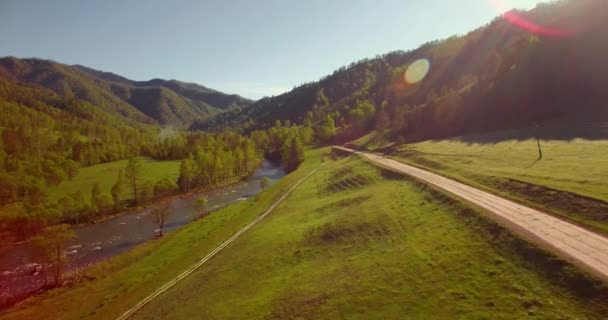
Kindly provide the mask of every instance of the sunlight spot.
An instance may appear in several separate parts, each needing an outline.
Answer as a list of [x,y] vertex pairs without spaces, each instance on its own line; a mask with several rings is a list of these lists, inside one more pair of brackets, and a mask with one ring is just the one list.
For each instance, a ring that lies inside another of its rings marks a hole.
[[428,73],[430,69],[430,61],[427,59],[419,59],[410,65],[407,70],[405,74],[405,79],[407,83],[412,84],[418,83],[424,79]]

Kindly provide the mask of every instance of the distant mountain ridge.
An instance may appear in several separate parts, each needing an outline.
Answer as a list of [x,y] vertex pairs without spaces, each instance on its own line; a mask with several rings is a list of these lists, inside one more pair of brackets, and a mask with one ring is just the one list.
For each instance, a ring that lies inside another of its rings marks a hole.
[[13,57],[0,58],[0,79],[25,84],[39,86],[53,91],[61,96],[68,98],[73,97],[86,101],[106,112],[113,113],[125,118],[148,124],[168,125],[185,128],[192,123],[222,112],[247,107],[254,101],[232,94],[227,94],[193,83],[187,83],[174,80],[153,79],[148,81],[136,81],[108,72],[101,71],[79,65],[67,65],[48,60],[32,59],[21,59]]

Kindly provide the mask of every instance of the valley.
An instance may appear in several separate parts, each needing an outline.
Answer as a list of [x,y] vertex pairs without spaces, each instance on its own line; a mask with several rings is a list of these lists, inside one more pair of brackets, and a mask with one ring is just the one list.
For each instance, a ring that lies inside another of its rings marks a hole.
[[0,64],[0,319],[268,319],[559,319],[604,320],[608,314],[608,66],[608,2],[601,0],[502,0],[341,2],[337,1],[235,3],[230,1],[124,2],[124,4],[8,1],[2,4]]
[[[65,292],[52,292],[17,306],[6,319],[16,319],[41,314],[36,310],[53,310],[50,305],[65,306],[63,317],[74,318],[85,316],[95,318],[117,317],[172,275],[177,274],[196,259],[190,252],[200,252],[199,259],[212,249],[209,245],[220,243],[257,215],[292,184],[319,166],[322,158],[329,162],[300,186],[262,223],[255,227],[201,268],[134,314],[134,319],[206,317],[240,318],[244,315],[253,318],[392,318],[404,313],[421,316],[432,310],[438,316],[457,314],[466,318],[492,317],[496,319],[569,317],[578,318],[600,318],[606,307],[602,302],[602,291],[578,292],[565,286],[556,276],[571,277],[570,267],[564,264],[562,271],[548,275],[541,266],[542,254],[534,262],[525,257],[509,233],[488,229],[488,225],[463,206],[439,196],[431,189],[375,168],[359,159],[350,157],[335,161],[329,159],[328,149],[309,151],[302,167],[254,199],[222,209],[159,242],[142,246],[133,252],[94,267],[91,272],[100,278],[92,282],[84,282]],[[119,283],[120,295],[111,294]],[[134,259],[137,255],[147,253],[146,259]],[[145,269],[150,273],[135,276]],[[298,205],[306,199],[308,206]],[[54,318],[52,311],[44,317]],[[153,279],[156,286],[144,279]],[[72,310],[72,303],[81,306]]]
[[[69,264],[65,267],[69,278],[74,279],[87,274],[85,268],[129,251],[142,244],[158,238],[152,210],[159,204],[154,204],[146,209],[135,209],[93,224],[74,227],[76,237],[66,245],[66,253],[69,258]],[[194,221],[201,218],[201,213],[197,211],[195,207],[196,199],[203,197],[207,198],[209,210],[215,211],[223,207],[239,201],[245,201],[263,190],[259,182],[266,178],[269,184],[274,183],[284,176],[284,172],[280,166],[265,161],[255,172],[252,176],[243,181],[236,182],[231,185],[203,192],[201,191],[170,200],[170,205],[174,211],[167,222],[166,230],[170,232],[177,230]],[[36,246],[29,242],[25,242],[0,251],[0,280],[3,284],[3,289],[0,293],[0,305],[6,305],[24,298],[39,290],[44,284],[43,273],[39,271],[41,266],[39,262]]]

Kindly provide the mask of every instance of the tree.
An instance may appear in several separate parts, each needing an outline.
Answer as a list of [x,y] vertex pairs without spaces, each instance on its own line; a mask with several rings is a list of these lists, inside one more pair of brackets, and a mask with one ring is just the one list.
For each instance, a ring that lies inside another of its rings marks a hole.
[[78,191],[70,195],[73,201],[72,200],[73,206],[73,210],[76,216],[76,224],[79,224],[79,221],[81,213],[89,210],[89,205],[85,198],[85,196],[82,190],[78,190]]
[[375,121],[375,125],[376,129],[381,130],[382,130],[389,126],[390,122],[390,119],[388,115],[387,109],[387,105],[386,100],[381,106],[376,113]]
[[32,243],[36,251],[36,255],[40,260],[40,264],[42,269],[42,273],[44,277],[44,287],[48,287],[48,278],[47,271],[51,262],[53,255],[51,248],[46,238],[41,235],[39,235],[32,238]]
[[50,161],[45,161],[44,163],[42,175],[46,181],[47,185],[54,186],[58,185],[66,179],[66,175],[62,168],[59,167]]
[[33,243],[39,251],[42,262],[42,267],[45,279],[45,285],[48,285],[47,274],[47,270],[52,264],[54,267],[54,286],[59,286],[61,283],[61,278],[63,270],[63,266],[67,261],[67,257],[63,255],[63,249],[67,241],[71,240],[75,238],[75,234],[69,225],[63,224],[44,228],[39,236],[35,237]]
[[264,178],[260,180],[260,186],[262,189],[263,190],[267,188],[270,184],[270,179],[268,177],[264,177]]
[[325,92],[324,88],[322,88],[317,91],[315,104],[312,109],[312,119],[315,120],[321,120],[326,113],[327,113],[327,109],[329,108],[329,100],[325,94]]
[[374,116],[376,111],[374,105],[370,101],[366,100],[359,100],[355,108],[349,111],[349,115],[353,124],[357,130],[362,130],[366,128],[370,122],[370,121]]
[[178,187],[174,180],[170,178],[166,178],[159,180],[154,186],[154,196],[157,198],[164,197],[175,193],[178,189]]
[[57,201],[57,205],[58,205],[60,210],[66,215],[70,213],[74,210],[74,202],[72,198],[68,196],[64,196]]
[[303,126],[299,128],[298,133],[301,139],[303,144],[307,145],[311,143],[313,138],[313,132],[312,127],[308,126]]
[[114,204],[113,197],[108,194],[100,194],[95,200],[95,206],[97,207],[97,211],[100,213],[105,213],[110,211]]
[[146,182],[139,188],[138,193],[138,198],[142,205],[143,204],[147,204],[153,199],[154,195],[154,186],[151,182]]
[[46,201],[47,197],[47,191],[44,184],[41,180],[34,177],[26,177],[29,178],[24,181],[24,189],[25,193],[24,202],[29,205],[36,206],[40,205]]
[[92,186],[91,195],[91,204],[96,204],[99,197],[101,193],[100,189],[99,184],[98,182],[94,182]]
[[336,134],[336,131],[334,119],[331,115],[326,115],[326,116],[320,127],[319,127],[317,131],[317,135],[321,141],[327,142],[331,140]]
[[67,159],[63,164],[63,168],[67,175],[70,180],[71,180],[77,175],[79,170],[79,166],[78,163],[70,159]]
[[200,216],[201,217],[205,216],[207,212],[208,208],[208,201],[205,197],[201,197],[196,200],[195,209],[199,212]]
[[113,201],[116,207],[120,207],[121,196],[124,192],[126,187],[126,180],[125,176],[124,171],[123,169],[120,169],[118,173],[117,181],[116,182],[111,189],[111,193]]
[[295,137],[286,141],[283,147],[282,152],[282,162],[284,167],[287,172],[291,172],[298,168],[300,163],[304,161],[304,148],[302,143],[299,137]]
[[399,106],[395,107],[392,114],[392,118],[390,122],[390,127],[394,134],[399,134],[407,129],[407,111],[411,108],[407,105],[399,107]]
[[153,219],[153,221],[158,228],[159,232],[158,236],[161,237],[163,236],[163,229],[168,218],[172,213],[172,210],[170,206],[169,202],[164,202],[152,209]]
[[140,194],[138,188],[141,182],[143,171],[143,164],[141,160],[133,156],[129,161],[125,169],[125,175],[127,182],[131,188],[133,193],[133,197],[137,206],[140,204]]
[[187,158],[182,161],[180,165],[180,174],[178,179],[178,183],[181,190],[185,193],[189,192],[192,185],[197,172],[197,165],[191,153]]

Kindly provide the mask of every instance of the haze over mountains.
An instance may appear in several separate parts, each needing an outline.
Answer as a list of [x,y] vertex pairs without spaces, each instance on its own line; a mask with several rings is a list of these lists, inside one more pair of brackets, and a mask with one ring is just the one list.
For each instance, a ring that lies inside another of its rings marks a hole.
[[254,102],[240,96],[226,94],[200,85],[172,80],[155,79],[148,81],[133,81],[112,73],[104,72],[78,65],[70,66],[48,60],[28,59],[19,59],[10,57],[0,59],[0,78],[10,81],[15,81],[21,84],[34,85],[49,89],[66,98],[74,97],[88,102],[104,111],[119,115],[125,118],[151,124],[169,125],[184,128],[189,126],[193,121],[202,119],[229,110],[243,108]]

